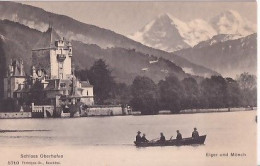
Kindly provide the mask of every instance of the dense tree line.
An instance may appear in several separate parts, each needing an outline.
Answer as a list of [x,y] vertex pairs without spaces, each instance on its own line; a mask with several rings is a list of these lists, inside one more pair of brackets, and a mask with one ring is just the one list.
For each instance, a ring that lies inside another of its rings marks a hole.
[[[112,104],[129,104],[133,109],[133,111],[141,111],[142,114],[157,114],[161,110],[169,110],[173,113],[178,113],[183,109],[212,108],[249,107],[256,106],[257,102],[257,96],[256,77],[247,73],[243,73],[235,79],[229,78],[224,78],[221,76],[213,76],[209,78],[202,78],[198,81],[192,77],[184,78],[182,81],[173,75],[170,75],[163,80],[156,83],[150,78],[142,76],[137,76],[133,81],[131,85],[128,85],[124,83],[117,83],[111,73],[111,71],[103,60],[100,59],[95,62],[91,68],[83,70],[76,71],[75,74],[80,80],[84,81],[88,80],[94,87],[94,96],[95,104],[101,105]],[[28,96],[19,102],[29,105],[33,102],[38,105],[47,103],[43,91],[43,87],[40,82],[36,82],[32,87]],[[10,99],[0,101],[0,106],[6,110],[15,110],[19,109],[18,102]]]
[[162,80],[157,84],[151,79],[147,77],[139,76],[136,77],[131,85],[127,85],[123,83],[116,83],[114,80],[108,67],[103,60],[97,60],[89,70],[83,70],[76,72],[78,77],[83,80],[89,79],[90,82],[94,87],[95,100],[96,104],[130,104],[134,111],[141,111],[142,114],[157,114],[159,110],[169,110],[173,113],[178,113],[183,109],[212,108],[246,107],[251,106],[256,106],[256,98],[257,94],[256,85],[256,77],[247,73],[243,73],[235,80],[231,78],[224,78],[221,76],[213,76],[209,78],[202,79],[199,81],[191,77],[180,80],[173,75],[171,75]]

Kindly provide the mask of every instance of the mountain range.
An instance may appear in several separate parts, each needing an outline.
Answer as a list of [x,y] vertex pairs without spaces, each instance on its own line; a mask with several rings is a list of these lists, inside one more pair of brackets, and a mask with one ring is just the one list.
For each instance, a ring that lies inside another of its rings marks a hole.
[[[165,70],[162,64],[157,73],[152,70],[148,65],[156,66],[158,63],[150,63],[150,61],[156,61],[160,59],[165,62],[182,70],[185,75],[191,74],[199,76],[209,76],[219,74],[216,72],[203,66],[192,63],[184,58],[161,50],[152,48],[130,39],[122,35],[116,33],[110,30],[105,29],[92,25],[83,23],[66,16],[47,12],[42,9],[35,7],[13,2],[0,2],[0,20],[8,20],[11,22],[2,21],[2,26],[6,26],[12,27],[11,29],[1,33],[2,36],[12,40],[17,46],[13,44],[13,47],[18,48],[22,46],[27,49],[20,52],[26,52],[28,57],[24,55],[18,55],[27,59],[31,56],[30,50],[33,46],[26,39],[30,40],[34,43],[37,42],[33,38],[39,38],[40,33],[39,33],[34,37],[30,33],[35,34],[36,32],[32,30],[43,33],[47,30],[50,22],[58,35],[76,43],[81,43],[81,51],[77,52],[77,48],[74,48],[74,53],[79,53],[74,56],[80,58],[80,63],[77,63],[77,59],[74,59],[80,69],[90,67],[90,63],[82,59],[90,59],[90,54],[84,54],[86,53],[83,48],[96,45],[101,50],[104,52],[119,50],[125,50],[124,54],[119,57],[124,58],[127,56],[132,56],[132,53],[144,55],[146,57],[146,61],[140,61],[140,66],[138,71],[133,67],[128,70],[121,68],[114,71],[122,72],[125,78],[127,73],[137,73],[133,75],[141,74],[145,71],[149,73],[150,77],[156,79],[163,78],[164,74],[160,75],[163,72],[167,73],[168,68]],[[16,39],[23,35],[18,29],[23,27],[19,25],[24,25],[34,32],[24,33],[28,35],[23,39]],[[155,76],[155,74],[160,73],[159,76]],[[10,43],[7,47],[12,47]],[[171,62],[166,60],[171,58]],[[129,63],[128,65],[134,66],[133,64]],[[13,35],[18,32],[20,34]],[[107,64],[112,66],[114,64]],[[13,24],[14,23],[20,23],[18,24]],[[168,72],[174,72],[174,71],[169,71]],[[180,71],[175,71],[176,73]],[[94,58],[98,57],[98,55]],[[138,61],[137,57],[136,61]]]
[[185,49],[174,52],[174,54],[181,56],[189,60],[194,63],[208,67],[226,77],[231,77],[236,78],[236,76],[244,72],[248,72],[252,74],[256,75],[257,69],[257,34],[255,33],[245,37],[239,38],[238,36],[228,35],[220,35],[214,36],[210,39],[202,42],[196,45],[192,48]]
[[136,75],[145,75],[157,82],[170,74],[174,74],[180,79],[191,76],[199,76],[208,77],[212,75],[234,76],[243,72],[247,71],[251,73],[256,73],[256,34],[250,35],[255,32],[255,26],[243,18],[236,11],[230,11],[224,12],[213,18],[208,22],[201,19],[196,19],[186,23],[168,14],[163,14],[159,16],[134,35],[143,41],[134,40],[113,31],[88,24],[80,22],[67,16],[57,14],[48,12],[40,8],[13,2],[0,2],[0,33],[1,69],[3,69],[12,58],[22,58],[25,63],[27,74],[30,70],[29,67],[31,64],[31,51],[39,41],[46,35],[50,22],[58,37],[64,37],[72,42],[74,55],[73,61],[77,70],[88,68],[93,65],[94,61],[100,58],[104,59],[112,71],[113,76],[120,82],[124,82],[130,84]]
[[160,15],[146,25],[140,30],[133,34],[128,36],[128,37],[145,45],[155,48],[170,52],[172,52],[186,48],[192,47],[196,45],[202,41],[208,40],[216,35],[228,34],[229,35],[245,37],[246,36],[256,32],[256,26],[245,18],[244,18],[237,12],[232,10],[228,10],[219,14],[208,21],[208,22],[202,19],[196,19],[186,22],[183,21],[175,17],[168,13]]

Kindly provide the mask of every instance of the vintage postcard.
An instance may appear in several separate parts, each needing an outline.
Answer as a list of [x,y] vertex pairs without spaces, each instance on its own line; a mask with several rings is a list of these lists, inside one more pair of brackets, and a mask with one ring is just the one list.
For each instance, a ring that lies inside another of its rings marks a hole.
[[257,81],[257,3],[253,1],[232,1],[108,1],[82,1],[78,2],[68,1],[34,1],[0,2],[0,166],[174,166],[257,166]]

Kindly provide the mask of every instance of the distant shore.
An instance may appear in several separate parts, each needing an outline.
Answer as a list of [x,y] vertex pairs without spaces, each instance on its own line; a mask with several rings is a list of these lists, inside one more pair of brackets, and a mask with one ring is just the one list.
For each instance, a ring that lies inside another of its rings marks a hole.
[[[189,109],[181,110],[179,114],[187,114],[204,113],[210,113],[227,112],[233,112],[244,111],[248,111],[257,110],[257,107],[249,107],[247,108],[243,107],[240,107],[236,108],[221,108],[217,109],[219,108],[209,109]],[[167,114],[172,114],[170,110],[160,110],[158,114],[160,115]],[[132,115],[141,115],[141,112],[139,111],[135,111],[137,112],[132,112]]]
[[189,109],[181,110],[180,113],[183,114],[199,113],[206,113],[221,112],[231,112],[244,111],[257,110],[257,107],[249,107],[247,108],[241,107],[237,108],[222,108],[216,109],[218,108],[212,109]]

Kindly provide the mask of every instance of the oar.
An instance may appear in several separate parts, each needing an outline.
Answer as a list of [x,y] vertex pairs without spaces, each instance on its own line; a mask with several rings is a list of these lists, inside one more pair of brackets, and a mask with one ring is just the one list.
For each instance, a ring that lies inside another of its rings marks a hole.
[[159,139],[160,138],[156,138],[151,140],[148,142],[152,142]]
[[171,135],[170,140],[172,140],[173,135],[172,137]]

